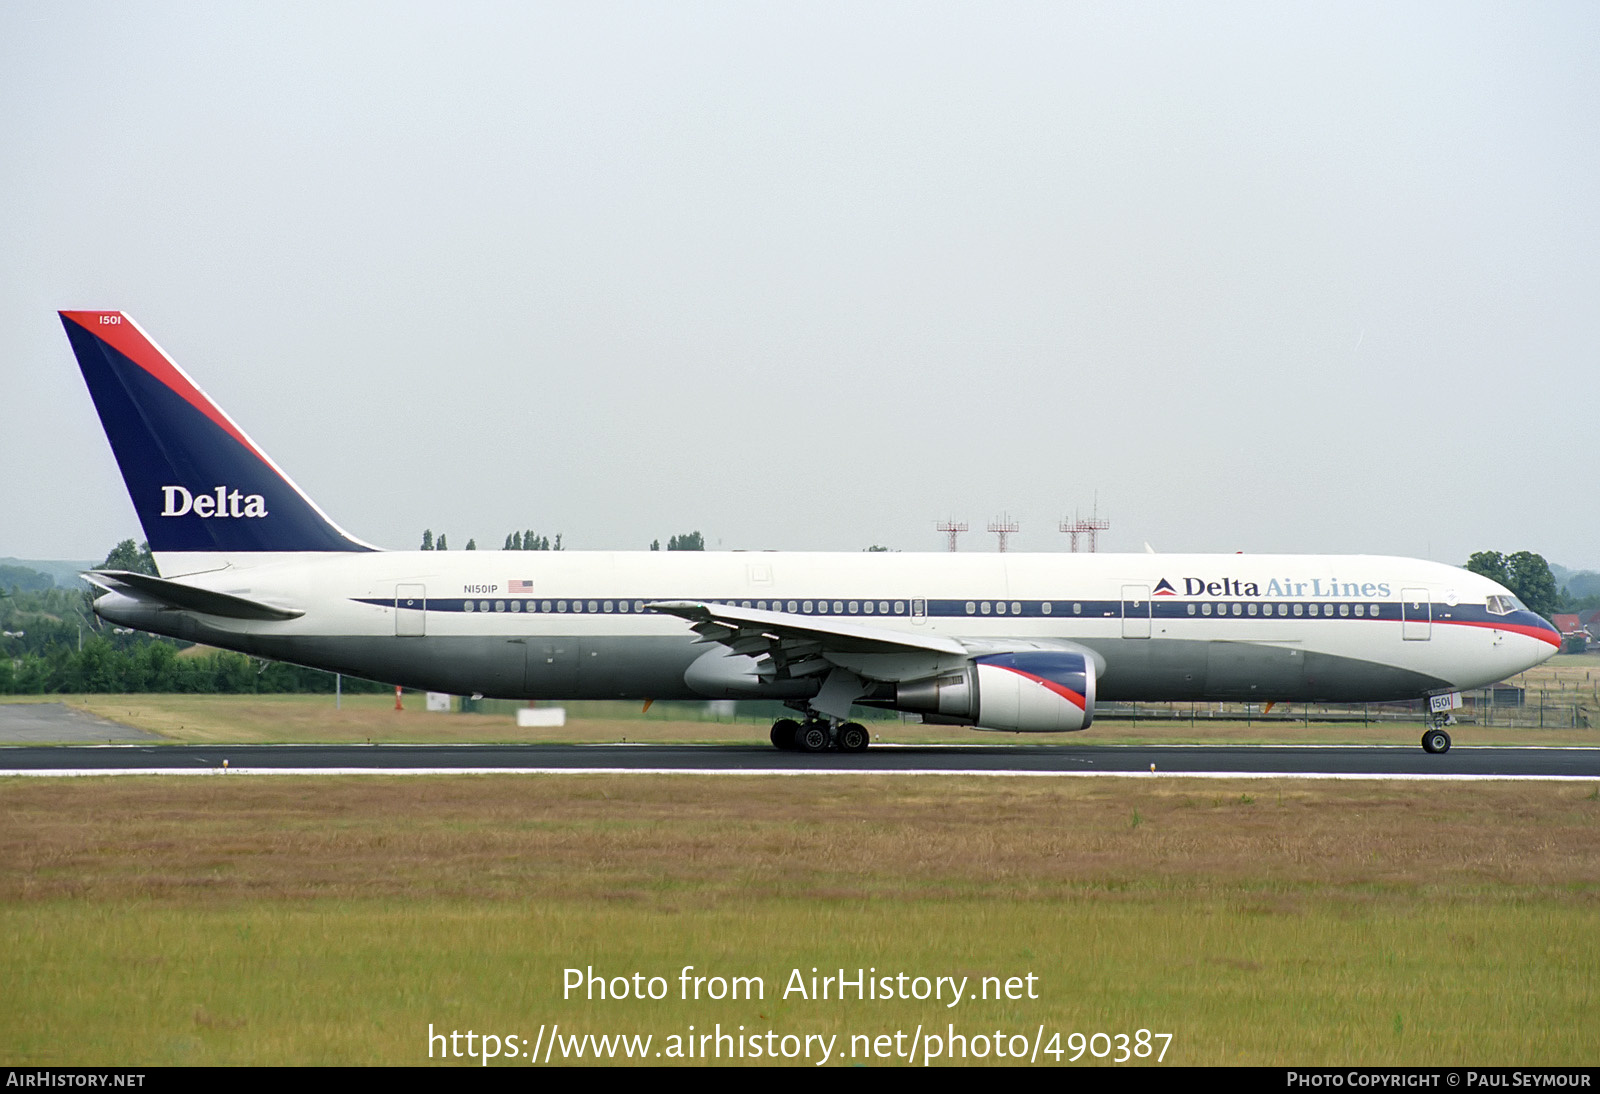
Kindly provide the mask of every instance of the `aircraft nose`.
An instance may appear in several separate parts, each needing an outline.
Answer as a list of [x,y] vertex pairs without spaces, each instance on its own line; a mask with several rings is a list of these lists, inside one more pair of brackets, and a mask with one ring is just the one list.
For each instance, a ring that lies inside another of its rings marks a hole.
[[1541,663],[1560,651],[1562,643],[1562,635],[1555,626],[1535,613],[1528,612],[1528,633],[1541,643],[1540,655],[1536,663]]

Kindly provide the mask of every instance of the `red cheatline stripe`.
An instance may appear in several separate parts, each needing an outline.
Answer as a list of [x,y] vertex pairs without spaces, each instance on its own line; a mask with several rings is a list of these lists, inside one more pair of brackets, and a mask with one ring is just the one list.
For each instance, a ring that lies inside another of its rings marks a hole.
[[1081,710],[1086,708],[1086,697],[1072,690],[1053,681],[1011,666],[997,665],[993,667],[1004,668],[1039,684],[1063,698],[1071,702]]
[[[239,429],[158,347],[153,344],[134,322],[121,312],[63,311],[62,315],[110,346],[176,393],[269,466],[274,466]],[[102,324],[101,317],[116,317],[117,322]]]
[[[1559,648],[1562,642],[1559,634],[1547,629],[1519,624],[1487,621],[1445,620],[1434,619],[1434,624],[1468,626],[1509,631],[1538,639]],[[1425,622],[1420,619],[1413,622]]]

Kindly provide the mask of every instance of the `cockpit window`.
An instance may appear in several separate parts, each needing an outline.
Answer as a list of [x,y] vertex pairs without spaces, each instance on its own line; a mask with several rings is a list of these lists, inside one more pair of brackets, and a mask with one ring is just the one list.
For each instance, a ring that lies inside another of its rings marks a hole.
[[1497,615],[1506,615],[1516,610],[1518,605],[1515,599],[1509,596],[1494,595],[1487,598],[1487,609],[1489,613]]

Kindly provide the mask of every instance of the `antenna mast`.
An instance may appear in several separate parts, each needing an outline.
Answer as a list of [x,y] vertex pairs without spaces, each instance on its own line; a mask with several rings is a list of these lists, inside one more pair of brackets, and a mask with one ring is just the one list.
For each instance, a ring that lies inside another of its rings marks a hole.
[[1008,514],[1004,514],[999,518],[990,522],[987,529],[990,533],[996,534],[998,538],[998,550],[1003,553],[1007,551],[1008,545],[1008,536],[1019,531],[1020,525],[1010,518]]
[[968,531],[968,525],[964,522],[956,523],[953,518],[935,525],[937,530],[947,535],[947,550],[953,553],[957,551],[957,536],[961,533]]

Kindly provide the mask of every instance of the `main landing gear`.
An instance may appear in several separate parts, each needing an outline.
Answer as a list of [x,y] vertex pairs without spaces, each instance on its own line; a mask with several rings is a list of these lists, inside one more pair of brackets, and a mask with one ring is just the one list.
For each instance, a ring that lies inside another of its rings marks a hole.
[[865,727],[855,722],[840,722],[830,719],[813,718],[801,722],[791,719],[780,719],[773,724],[770,736],[772,744],[780,750],[818,753],[834,749],[842,752],[859,753],[867,750],[870,736]]

